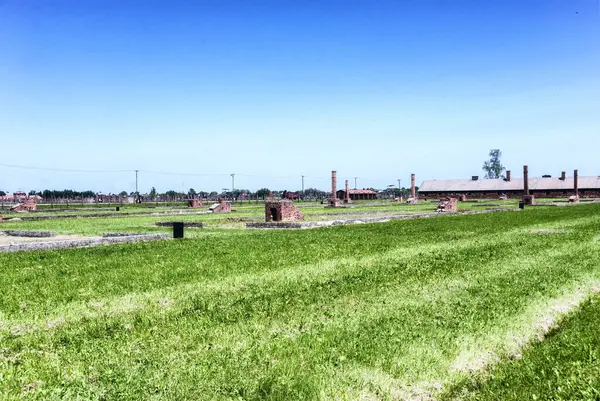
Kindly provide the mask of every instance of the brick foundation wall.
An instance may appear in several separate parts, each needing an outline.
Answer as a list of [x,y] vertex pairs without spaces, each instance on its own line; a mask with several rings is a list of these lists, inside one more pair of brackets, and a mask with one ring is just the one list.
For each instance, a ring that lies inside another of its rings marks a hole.
[[304,215],[297,209],[292,201],[286,200],[282,200],[284,201],[268,202],[265,203],[265,222],[278,221],[291,221],[304,220]]
[[188,206],[192,208],[196,208],[204,206],[203,205],[202,201],[201,201],[197,199],[192,199],[188,200]]
[[446,198],[441,198],[437,208],[438,213],[439,212],[457,212],[457,198],[447,197]]
[[521,199],[522,202],[526,205],[535,205],[536,203],[536,199],[534,195],[523,195]]
[[36,202],[27,200],[14,206],[9,210],[17,212],[30,211],[35,211],[37,207],[37,206]]
[[226,201],[221,201],[218,203],[216,203],[212,205],[209,209],[210,210],[214,213],[219,213],[223,214],[226,213],[230,213],[232,209],[231,208],[231,203]]

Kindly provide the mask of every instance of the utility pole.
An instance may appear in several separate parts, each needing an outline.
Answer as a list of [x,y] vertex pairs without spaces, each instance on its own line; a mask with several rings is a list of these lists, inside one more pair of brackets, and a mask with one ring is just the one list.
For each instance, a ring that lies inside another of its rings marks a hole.
[[401,185],[401,179],[398,179],[398,186],[399,192],[399,196],[402,196]]
[[302,175],[302,194],[304,198],[304,190],[305,192],[304,187],[304,175]]
[[234,187],[234,178],[235,174],[232,173],[231,175],[232,179],[232,195],[233,197]]
[[354,177],[355,183],[354,189],[356,190],[357,188],[357,177]]
[[136,178],[136,199],[139,195],[138,186],[138,171],[140,170],[135,170]]

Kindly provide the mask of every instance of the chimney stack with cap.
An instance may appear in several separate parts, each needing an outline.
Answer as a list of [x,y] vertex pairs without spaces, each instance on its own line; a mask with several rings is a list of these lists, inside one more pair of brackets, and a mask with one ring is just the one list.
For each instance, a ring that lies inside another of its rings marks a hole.
[[337,173],[336,171],[332,171],[331,179],[332,193],[332,200],[335,200],[337,196],[336,192],[337,190]]
[[350,203],[351,202],[349,192],[349,185],[348,180],[345,180],[345,198],[344,202],[346,203]]

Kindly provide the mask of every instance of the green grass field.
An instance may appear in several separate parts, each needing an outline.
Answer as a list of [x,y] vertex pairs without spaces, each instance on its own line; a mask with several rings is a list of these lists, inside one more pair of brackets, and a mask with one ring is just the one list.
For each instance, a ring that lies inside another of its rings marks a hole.
[[[578,307],[600,283],[600,204],[571,207],[529,208],[523,211],[472,215],[453,215],[406,221],[292,231],[222,229],[216,224],[185,239],[77,249],[0,254],[0,399],[387,399],[502,399],[494,394],[511,394],[509,389],[539,384],[567,359],[557,354],[571,346],[580,348],[569,363],[582,365],[580,370],[558,369],[556,385],[570,388],[564,395],[595,395],[588,387],[598,369],[597,353],[590,353],[598,321],[589,303],[580,311]],[[5,228],[52,229],[60,232],[90,234],[106,231],[153,230],[151,223],[172,217],[130,217],[2,223]],[[229,217],[259,217],[263,208],[251,206],[229,216],[181,216],[198,222]],[[533,346],[557,320],[572,311],[565,324],[583,336],[553,331],[550,339]],[[543,394],[562,394],[551,387],[526,393],[546,399]],[[325,211],[314,206],[315,215]]]
[[585,302],[580,311],[567,317],[549,333],[545,341],[536,343],[526,349],[519,358],[506,361],[499,365],[484,377],[478,380],[471,380],[456,386],[445,395],[447,399],[459,397],[463,400],[595,400],[600,399],[600,338],[599,334],[600,320],[600,296],[597,295]]

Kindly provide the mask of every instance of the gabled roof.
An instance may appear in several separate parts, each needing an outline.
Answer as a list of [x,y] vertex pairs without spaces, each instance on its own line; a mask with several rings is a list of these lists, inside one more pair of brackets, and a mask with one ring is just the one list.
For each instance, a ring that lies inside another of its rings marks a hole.
[[[376,192],[371,190],[361,189],[362,190],[354,189],[349,189],[348,192],[350,194],[376,194]],[[344,188],[337,191],[340,191],[345,192]]]
[[[520,191],[524,189],[524,180],[521,178],[514,178],[509,181],[500,179],[462,180],[425,180],[419,188],[419,193],[434,192],[495,192]],[[529,189],[535,191],[551,190],[558,191],[572,191],[574,188],[574,179],[571,177],[564,180],[557,178],[529,178]],[[600,190],[600,176],[589,176],[587,177],[578,177],[578,185],[579,189],[595,189]]]

